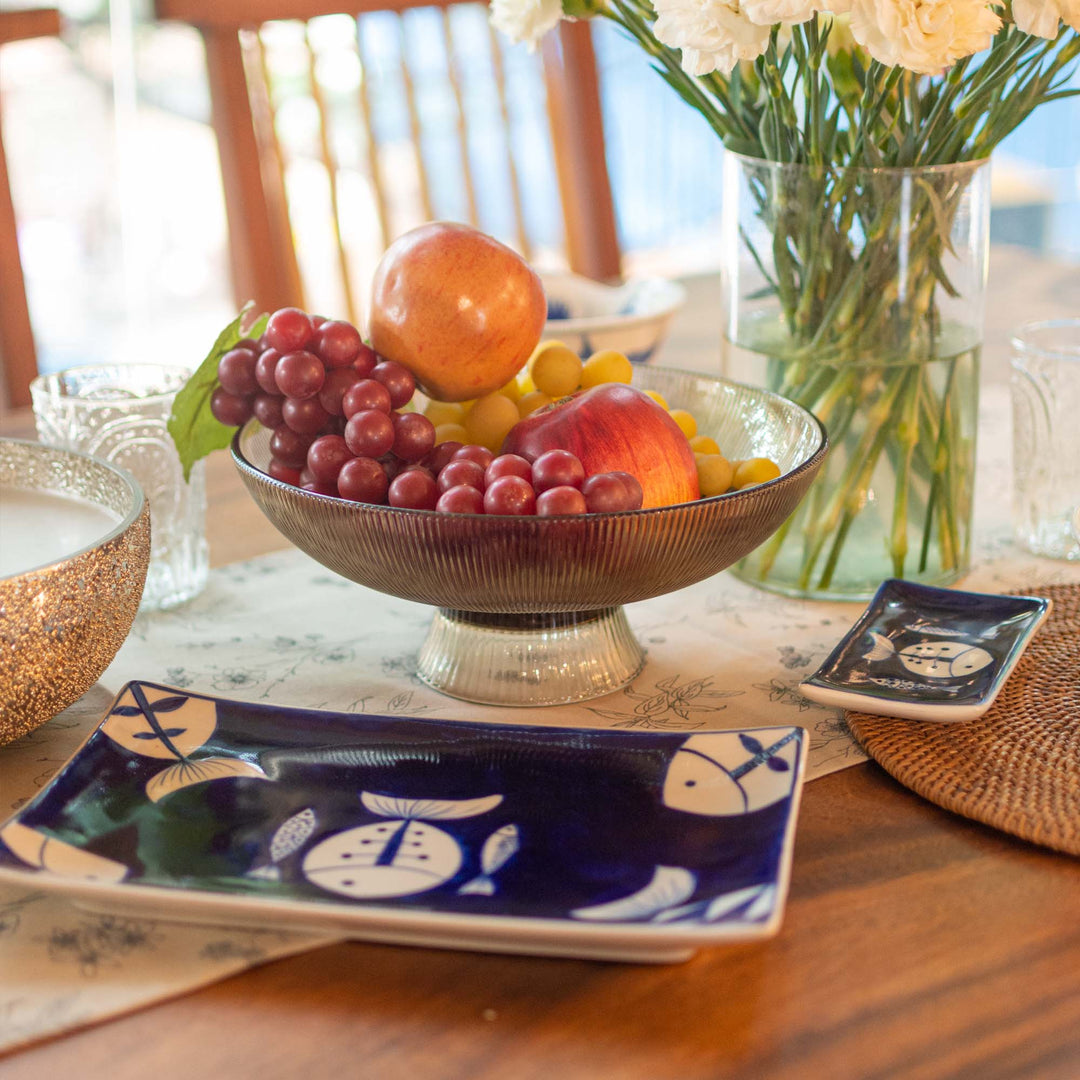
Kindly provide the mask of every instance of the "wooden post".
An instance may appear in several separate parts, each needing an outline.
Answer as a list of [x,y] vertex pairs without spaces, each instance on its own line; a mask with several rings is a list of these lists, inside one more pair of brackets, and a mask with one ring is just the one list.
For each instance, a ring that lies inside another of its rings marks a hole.
[[5,397],[8,406],[14,408],[30,405],[29,384],[38,373],[35,343],[31,324],[17,239],[16,223],[2,138],[0,130],[0,361],[3,367]]
[[548,107],[558,182],[565,220],[567,250],[572,271],[602,281],[617,281],[621,275],[620,254],[614,209],[606,160],[598,76],[589,22],[560,22],[557,32],[546,34],[542,46]]
[[[25,282],[18,245],[16,220],[2,133],[0,129],[0,369],[3,377],[0,381],[0,407],[23,407],[30,404],[29,384],[38,373],[36,350],[25,289]],[[59,12],[55,8],[0,10],[0,44],[36,37],[59,35],[61,27]]]
[[238,305],[254,299],[257,311],[271,311],[284,306],[304,306],[304,297],[292,239],[286,200],[281,180],[267,154],[261,152],[245,73],[243,52],[236,28],[203,28],[212,106],[212,119],[217,138],[230,238],[230,259],[235,300]]

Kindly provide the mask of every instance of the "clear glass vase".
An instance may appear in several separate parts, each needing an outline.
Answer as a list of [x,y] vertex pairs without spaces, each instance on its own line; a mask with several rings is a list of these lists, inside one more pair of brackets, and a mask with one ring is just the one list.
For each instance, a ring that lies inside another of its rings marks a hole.
[[782,393],[814,412],[829,430],[831,451],[808,496],[774,536],[736,566],[740,578],[786,595],[853,600],[869,598],[884,578],[897,577],[938,585],[951,583],[969,569],[981,333],[988,250],[989,162],[976,162],[925,168],[840,169],[770,162],[728,153],[725,162],[723,249],[725,375]]

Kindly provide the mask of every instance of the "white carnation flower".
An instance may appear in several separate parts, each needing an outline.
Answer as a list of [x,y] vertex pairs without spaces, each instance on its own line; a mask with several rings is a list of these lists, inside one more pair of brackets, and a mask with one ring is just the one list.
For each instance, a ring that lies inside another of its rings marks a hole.
[[689,74],[699,76],[718,70],[728,75],[740,60],[754,60],[765,51],[769,39],[770,27],[757,25],[748,18],[739,0],[653,0],[658,17],[652,31],[660,42],[682,51],[682,67]]
[[490,21],[495,28],[508,36],[512,41],[525,43],[531,53],[535,51],[540,39],[558,24],[563,14],[561,0],[491,0]]
[[751,22],[761,25],[771,25],[782,22],[794,24],[806,22],[816,14],[826,11],[836,14],[848,11],[851,0],[742,0],[739,5]]
[[964,57],[989,47],[1002,22],[987,0],[852,0],[850,22],[853,37],[875,59],[888,66],[899,66],[916,73],[930,75],[939,73]]
[[1060,20],[1075,30],[1080,31],[1080,0],[1013,0],[1012,11],[1014,20],[1018,28],[1027,33],[1047,39],[1053,39],[1058,35]]

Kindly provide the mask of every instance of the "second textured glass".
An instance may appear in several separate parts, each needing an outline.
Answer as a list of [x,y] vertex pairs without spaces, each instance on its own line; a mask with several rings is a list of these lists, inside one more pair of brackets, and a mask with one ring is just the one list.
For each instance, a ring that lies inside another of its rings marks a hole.
[[1014,489],[1013,504],[1015,534],[1019,543],[1037,555],[1080,561],[1080,358],[1080,319],[1025,324],[1013,336],[1012,376]]

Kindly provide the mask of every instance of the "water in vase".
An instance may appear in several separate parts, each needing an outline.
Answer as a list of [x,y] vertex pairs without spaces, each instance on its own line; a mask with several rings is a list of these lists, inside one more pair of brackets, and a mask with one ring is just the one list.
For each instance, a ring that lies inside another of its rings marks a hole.
[[783,594],[835,599],[867,599],[888,576],[948,585],[969,567],[978,394],[979,346],[958,330],[939,337],[939,355],[932,359],[903,357],[838,364],[792,360],[774,333],[763,348],[746,348],[726,341],[726,373],[737,380],[763,385],[799,402],[816,414],[828,430],[831,448],[825,465],[804,501],[778,532],[739,564],[735,572],[744,579]]

